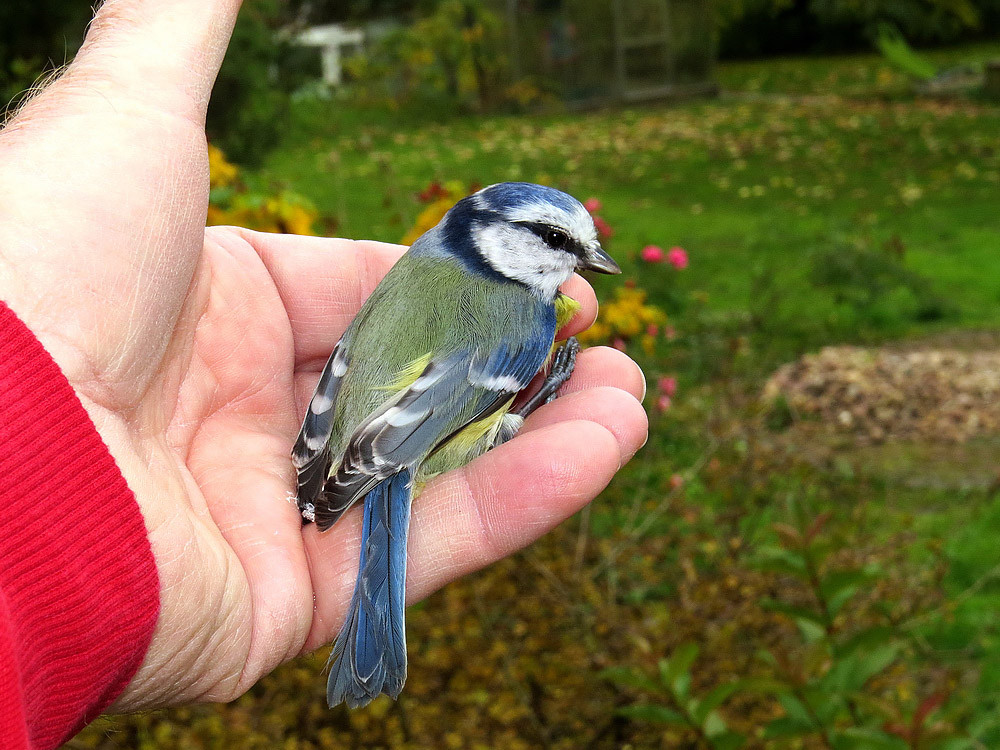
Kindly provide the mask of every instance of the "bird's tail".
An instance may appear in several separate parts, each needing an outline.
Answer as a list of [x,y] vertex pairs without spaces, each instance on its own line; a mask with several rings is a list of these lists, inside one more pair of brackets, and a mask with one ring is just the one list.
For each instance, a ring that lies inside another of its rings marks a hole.
[[412,493],[410,471],[405,469],[380,483],[365,496],[359,575],[346,620],[331,652],[327,696],[330,708],[344,701],[351,709],[363,706],[383,692],[396,699],[405,683],[407,667],[404,611],[407,534]]

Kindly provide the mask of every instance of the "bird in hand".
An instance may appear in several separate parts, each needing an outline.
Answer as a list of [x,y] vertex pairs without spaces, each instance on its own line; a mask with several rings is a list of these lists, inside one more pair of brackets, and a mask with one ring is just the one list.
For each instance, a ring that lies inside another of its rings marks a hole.
[[[334,348],[310,402],[292,456],[298,476],[297,503],[305,521],[327,530],[357,501],[363,500],[362,540],[358,577],[345,622],[331,652],[327,693],[328,705],[363,706],[383,692],[397,698],[406,679],[405,602],[406,544],[411,502],[429,478],[460,466],[514,436],[529,413],[553,397],[572,372],[578,345],[572,338],[556,350],[555,332],[572,318],[579,305],[558,290],[578,269],[619,274],[619,266],[601,247],[591,215],[579,201],[556,189],[528,183],[499,183],[459,201],[436,226],[421,236],[384,277]],[[545,378],[535,392],[527,392],[536,375],[545,370]]]

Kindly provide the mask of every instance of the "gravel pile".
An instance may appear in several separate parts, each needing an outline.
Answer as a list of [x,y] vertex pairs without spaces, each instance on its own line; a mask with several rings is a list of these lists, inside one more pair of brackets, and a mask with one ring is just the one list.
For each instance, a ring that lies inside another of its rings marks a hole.
[[960,443],[979,435],[1000,433],[1000,351],[927,350],[902,352],[852,347],[829,347],[780,368],[765,385],[764,397],[773,401],[782,394],[794,416],[817,418],[841,431],[875,442],[893,438],[936,440]]

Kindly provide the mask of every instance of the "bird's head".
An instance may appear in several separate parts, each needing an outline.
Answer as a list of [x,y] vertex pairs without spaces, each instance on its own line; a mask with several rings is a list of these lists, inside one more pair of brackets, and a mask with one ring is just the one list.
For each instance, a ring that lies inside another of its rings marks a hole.
[[619,265],[601,248],[592,217],[584,206],[574,198],[556,189],[530,183],[507,182],[489,186],[462,200],[451,209],[441,223],[442,240],[450,251],[480,269],[524,284],[545,299],[553,298],[561,285],[578,269],[610,274],[620,273]]

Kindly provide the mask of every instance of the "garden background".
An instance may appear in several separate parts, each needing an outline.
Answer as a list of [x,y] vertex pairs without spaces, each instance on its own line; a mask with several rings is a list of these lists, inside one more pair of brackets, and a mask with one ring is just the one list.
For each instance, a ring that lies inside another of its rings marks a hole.
[[[623,347],[645,367],[651,440],[595,504],[523,553],[443,590],[409,611],[410,678],[402,697],[353,712],[324,706],[324,650],[283,667],[234,703],[101,719],[69,743],[68,748],[941,748],[1000,748],[1000,107],[977,82],[985,62],[1000,56],[997,0],[726,0],[716,4],[719,97],[570,114],[533,81],[502,82],[497,17],[472,0],[317,2],[247,1],[210,110],[212,202],[208,221],[284,231],[408,242],[474,187],[506,179],[550,183],[587,201],[624,276],[595,279],[603,311],[585,343]],[[89,15],[89,3],[38,2],[0,7],[0,96],[15,100],[40,74],[71,57]],[[311,19],[364,22],[385,16],[406,22],[382,46],[348,62],[349,84],[330,95],[314,87],[315,65],[278,32]],[[893,46],[886,21],[922,51]]]

